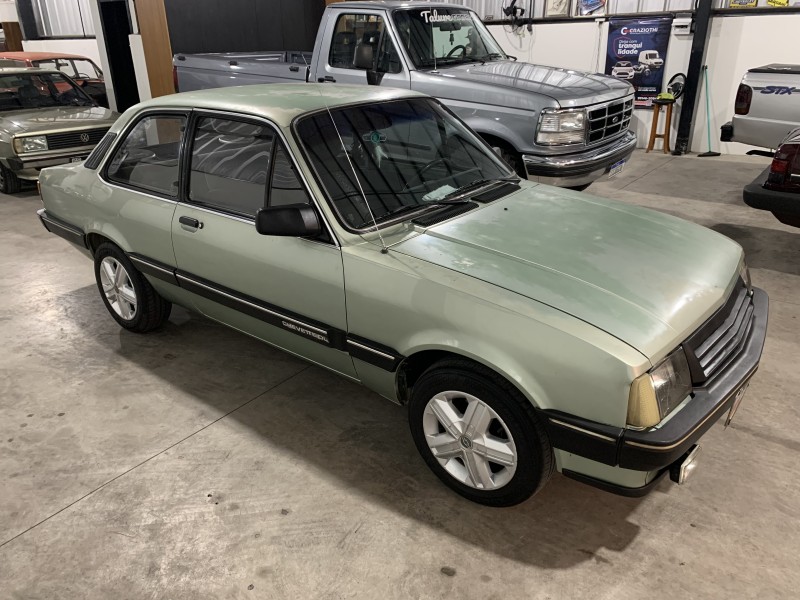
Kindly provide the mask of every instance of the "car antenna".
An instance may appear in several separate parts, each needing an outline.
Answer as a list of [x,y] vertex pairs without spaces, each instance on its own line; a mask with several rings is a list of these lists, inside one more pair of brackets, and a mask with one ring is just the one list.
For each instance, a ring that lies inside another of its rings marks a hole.
[[[319,88],[319,84],[315,84],[318,85],[317,90],[325,106],[327,112],[343,150],[356,181],[362,198],[372,220],[372,222],[381,244],[381,254],[388,254],[388,247],[383,238],[372,210],[368,201],[362,185],[360,179],[345,145],[341,134],[335,121],[326,99]],[[308,71],[307,78],[310,77],[311,69],[304,54],[300,53],[306,65]]]

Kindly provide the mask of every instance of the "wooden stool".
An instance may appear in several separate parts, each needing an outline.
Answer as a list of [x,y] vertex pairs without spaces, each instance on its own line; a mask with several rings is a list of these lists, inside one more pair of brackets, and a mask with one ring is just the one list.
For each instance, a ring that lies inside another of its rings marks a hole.
[[[657,99],[653,101],[653,117],[650,134],[649,141],[646,152],[653,150],[656,139],[663,139],[663,153],[668,154],[670,151],[669,141],[671,130],[671,126],[672,110],[675,100],[659,100]],[[663,133],[657,133],[660,114],[662,106],[666,106],[666,119],[665,128]]]

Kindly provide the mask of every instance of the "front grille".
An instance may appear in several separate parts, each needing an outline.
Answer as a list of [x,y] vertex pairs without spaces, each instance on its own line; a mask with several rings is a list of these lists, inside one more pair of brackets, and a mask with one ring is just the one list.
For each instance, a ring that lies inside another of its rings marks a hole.
[[588,110],[589,125],[588,138],[588,144],[592,145],[607,138],[623,132],[628,129],[632,115],[633,109],[633,99],[613,103],[593,109]]
[[741,353],[753,327],[753,317],[754,307],[751,293],[741,280],[723,307],[704,324],[684,345],[694,385],[703,384],[712,378]]
[[[96,129],[91,129],[49,134],[46,135],[47,142],[49,150],[55,150],[75,147],[94,146],[101,140],[109,128],[98,128]],[[87,136],[89,139],[81,139],[81,136]]]

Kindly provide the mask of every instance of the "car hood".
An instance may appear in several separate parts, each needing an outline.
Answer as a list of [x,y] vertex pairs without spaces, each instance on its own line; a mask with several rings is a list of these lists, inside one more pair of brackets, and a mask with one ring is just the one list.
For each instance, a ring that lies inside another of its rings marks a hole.
[[393,247],[395,251],[469,275],[568,313],[619,338],[652,360],[658,360],[674,348],[722,305],[734,283],[743,251],[737,243],[704,227],[668,215],[554,187],[529,185],[511,196],[434,227]]
[[441,69],[441,74],[451,81],[456,80],[472,83],[486,84],[495,88],[499,87],[548,96],[554,100],[562,107],[578,107],[618,99],[633,93],[633,89],[629,84],[608,76],[507,60],[498,60],[482,64],[476,63],[459,65]]
[[109,127],[115,122],[119,115],[111,110],[100,107],[76,107],[59,107],[28,109],[0,112],[0,129],[13,135],[28,133],[48,132],[54,130]]

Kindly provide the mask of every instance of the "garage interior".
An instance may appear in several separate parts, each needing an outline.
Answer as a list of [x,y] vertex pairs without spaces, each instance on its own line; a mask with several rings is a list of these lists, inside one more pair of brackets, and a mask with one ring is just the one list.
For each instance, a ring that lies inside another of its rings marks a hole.
[[[424,465],[409,434],[406,408],[257,340],[176,306],[163,329],[145,336],[124,331],[104,311],[90,263],[61,239],[44,230],[35,213],[43,205],[35,187],[0,197],[0,598],[793,598],[800,585],[800,483],[793,473],[800,452],[800,412],[795,400],[800,374],[800,231],[742,203],[742,190],[771,164],[766,156],[746,156],[747,146],[717,141],[721,115],[732,114],[733,96],[716,88],[712,148],[723,150],[722,156],[698,158],[706,150],[704,110],[701,95],[688,148],[681,156],[644,151],[651,111],[639,111],[641,144],[618,177],[596,181],[584,192],[684,218],[733,239],[744,248],[754,285],[769,292],[769,332],[758,372],[730,427],[722,419],[704,437],[700,465],[689,483],[680,487],[665,479],[643,498],[622,498],[554,474],[547,488],[525,503],[501,510],[467,502],[442,485]],[[143,100],[168,84],[163,61],[123,94]],[[176,1],[165,13],[174,40],[214,34],[200,24],[178,31],[172,22],[190,3]],[[300,44],[312,43],[316,25],[295,32]],[[179,51],[223,51],[206,40],[196,48],[188,45]],[[145,55],[131,57],[131,68],[149,66]],[[108,69],[108,39],[97,58]],[[92,2],[93,15],[114,11]],[[148,35],[134,22],[130,36]],[[741,73],[725,85],[735,91]]]

